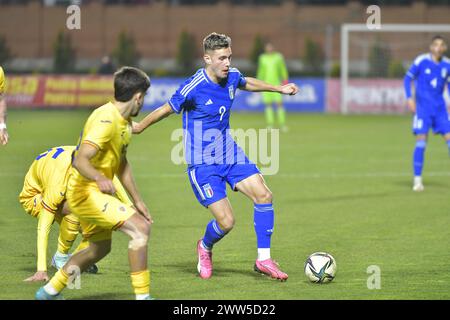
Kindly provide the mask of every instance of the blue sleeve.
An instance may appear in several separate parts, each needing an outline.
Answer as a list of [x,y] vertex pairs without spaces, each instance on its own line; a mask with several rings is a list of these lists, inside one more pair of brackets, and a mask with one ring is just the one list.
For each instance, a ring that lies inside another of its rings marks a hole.
[[404,88],[406,96],[407,99],[411,98],[412,95],[411,90],[411,81],[417,78],[417,77],[419,73],[419,64],[416,59],[409,69],[406,73],[404,79]]
[[404,87],[406,98],[407,99],[411,98],[412,95],[411,90],[411,82],[413,79],[409,76],[406,74],[404,78]]
[[239,70],[234,68],[238,76],[237,75],[236,86],[238,88],[244,88],[247,83],[247,82],[244,76]]
[[186,84],[185,82],[184,84],[180,86],[178,90],[172,95],[168,102],[171,107],[175,113],[179,114],[182,110],[187,108],[191,103],[191,97],[190,92],[187,95],[185,90]]

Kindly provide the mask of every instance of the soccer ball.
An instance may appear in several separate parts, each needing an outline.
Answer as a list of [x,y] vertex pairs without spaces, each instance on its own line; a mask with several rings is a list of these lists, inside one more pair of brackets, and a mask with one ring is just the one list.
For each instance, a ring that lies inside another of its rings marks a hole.
[[310,255],[306,261],[305,264],[304,270],[307,277],[311,282],[318,283],[325,283],[329,282],[333,280],[335,276],[337,267],[335,259],[329,254],[324,252],[317,252]]

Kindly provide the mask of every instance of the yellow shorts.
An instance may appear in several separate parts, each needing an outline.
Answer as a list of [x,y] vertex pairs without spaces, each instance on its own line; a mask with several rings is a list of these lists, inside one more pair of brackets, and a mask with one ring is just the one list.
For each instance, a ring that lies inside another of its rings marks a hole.
[[[63,205],[65,189],[64,176],[63,172],[54,171],[46,172],[40,172],[39,162],[35,161],[30,167],[25,177],[23,187],[19,196],[19,201],[27,213],[34,217],[38,217],[39,213],[43,208],[52,213],[56,214]],[[42,179],[44,175],[46,179]]]
[[25,211],[29,214],[34,217],[38,217],[39,214],[42,208],[42,201],[43,197],[41,188],[34,178],[33,172],[30,170],[25,177],[24,182],[23,188],[19,196],[19,201],[22,205]]
[[42,194],[39,193],[34,195],[24,194],[21,193],[20,197],[19,195],[19,200],[23,207],[25,211],[33,217],[38,217],[40,212],[42,208]]
[[68,188],[66,196],[71,212],[79,218],[82,231],[84,238],[92,242],[107,240],[111,239],[112,231],[120,228],[126,220],[130,218],[137,211],[130,205],[124,203],[112,195],[102,193],[95,187],[77,187],[73,188]]

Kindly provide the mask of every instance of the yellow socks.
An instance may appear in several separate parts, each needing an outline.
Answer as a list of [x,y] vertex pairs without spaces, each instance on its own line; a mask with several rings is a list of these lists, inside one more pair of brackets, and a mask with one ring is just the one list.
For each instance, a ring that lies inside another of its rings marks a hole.
[[150,287],[150,273],[148,269],[146,270],[131,273],[131,280],[137,300],[141,300],[146,298],[149,297]]
[[57,272],[49,282],[44,286],[44,290],[49,294],[51,295],[55,295],[59,293],[67,286],[69,275],[62,269],[61,269],[57,271]]
[[72,214],[71,214],[64,217],[61,222],[58,240],[58,245],[57,252],[64,254],[68,254],[70,249],[78,234],[80,229],[80,224],[78,218]]

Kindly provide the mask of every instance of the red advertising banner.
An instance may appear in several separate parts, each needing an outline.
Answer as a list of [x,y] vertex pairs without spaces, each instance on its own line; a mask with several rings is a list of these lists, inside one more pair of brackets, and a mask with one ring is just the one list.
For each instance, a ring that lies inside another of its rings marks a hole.
[[6,88],[6,100],[9,107],[88,107],[98,107],[113,98],[113,77],[111,76],[50,76],[31,76],[11,76],[7,77]]

